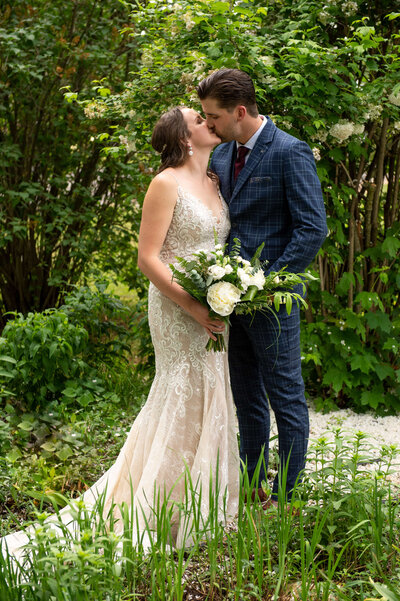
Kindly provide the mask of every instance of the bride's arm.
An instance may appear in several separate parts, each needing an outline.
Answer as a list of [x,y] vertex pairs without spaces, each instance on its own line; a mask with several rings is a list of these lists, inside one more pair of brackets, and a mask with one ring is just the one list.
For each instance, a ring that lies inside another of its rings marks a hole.
[[214,331],[222,332],[224,328],[224,322],[210,318],[206,307],[193,298],[178,284],[172,280],[171,272],[167,266],[160,261],[159,255],[171,222],[176,202],[177,194],[176,184],[167,174],[161,173],[154,178],[149,187],[144,200],[139,237],[138,254],[138,267],[149,280],[166,296],[179,305],[201,325],[205,328],[209,336],[215,340]]

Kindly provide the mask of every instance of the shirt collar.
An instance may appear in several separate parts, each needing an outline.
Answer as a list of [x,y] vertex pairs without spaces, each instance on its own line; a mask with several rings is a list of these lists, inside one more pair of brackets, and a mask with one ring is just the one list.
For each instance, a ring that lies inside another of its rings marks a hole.
[[236,149],[240,146],[244,146],[250,150],[251,151],[254,147],[259,136],[262,130],[265,126],[267,122],[267,118],[265,116],[261,115],[259,115],[263,118],[262,122],[260,126],[250,139],[243,145],[238,142],[236,142]]

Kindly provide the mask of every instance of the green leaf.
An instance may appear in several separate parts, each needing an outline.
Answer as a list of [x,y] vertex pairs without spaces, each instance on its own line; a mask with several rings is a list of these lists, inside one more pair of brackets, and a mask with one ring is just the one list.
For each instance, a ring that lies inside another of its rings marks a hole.
[[230,3],[225,1],[215,1],[209,3],[210,7],[210,8],[213,12],[220,13],[224,13],[230,10]]
[[85,407],[86,407],[94,401],[94,399],[93,395],[89,392],[86,392],[82,395],[77,397],[77,400],[80,406]]
[[8,452],[6,456],[8,460],[12,462],[13,463],[23,456],[22,455],[22,454],[18,447],[13,447],[13,449]]
[[366,390],[362,392],[361,397],[361,403],[362,405],[371,407],[375,410],[379,404],[384,402],[384,396],[383,389],[377,387],[370,391]]
[[326,372],[323,379],[323,384],[332,386],[335,393],[339,393],[342,389],[345,383],[351,388],[351,379],[346,371],[347,370],[340,369],[336,367],[330,367]]
[[386,333],[390,333],[392,329],[392,324],[388,315],[382,311],[377,311],[375,312],[370,312],[366,313],[365,317],[367,322],[371,329],[378,329]]
[[390,257],[394,257],[398,254],[397,253],[400,248],[400,240],[392,236],[387,236],[383,242],[382,245],[382,251],[389,255]]
[[381,599],[378,601],[400,601],[400,595],[391,588],[390,589],[385,585],[380,583],[376,583],[371,581],[374,587],[381,596]]
[[343,151],[339,148],[337,147],[332,149],[329,151],[329,155],[335,162],[339,162],[344,159]]
[[14,377],[14,373],[10,373],[9,371],[6,371],[0,368],[0,376],[6,377],[8,378],[12,378]]
[[373,292],[366,291],[362,291],[356,295],[355,300],[355,304],[359,303],[363,309],[369,309],[374,306],[378,306],[383,312],[384,307],[382,302],[378,294]]
[[70,447],[68,445],[64,445],[60,450],[61,451],[56,452],[56,456],[63,461],[65,461],[74,454]]
[[55,341],[50,344],[49,351],[49,357],[51,358],[54,354],[58,347],[58,342]]
[[0,357],[0,361],[3,361],[15,364],[17,363],[16,359],[13,359],[15,358],[3,355],[1,356]]
[[398,352],[398,351],[400,347],[400,342],[398,339],[392,338],[388,338],[384,343],[382,348],[385,350],[388,350],[394,353]]
[[18,426],[21,430],[28,431],[32,431],[34,427],[33,423],[28,421],[23,421],[19,423]]
[[51,453],[55,451],[57,447],[53,442],[47,442],[41,445],[42,450],[43,449]]
[[344,272],[341,278],[336,286],[336,290],[337,294],[342,295],[346,294],[350,288],[350,286],[355,284],[355,279],[353,274],[348,272]]
[[394,377],[394,370],[390,365],[382,364],[377,364],[375,368],[375,371],[381,381],[388,377]]
[[375,370],[375,365],[377,361],[374,355],[368,354],[358,354],[353,356],[350,363],[351,365],[351,369],[353,370],[360,369],[363,373],[367,374]]

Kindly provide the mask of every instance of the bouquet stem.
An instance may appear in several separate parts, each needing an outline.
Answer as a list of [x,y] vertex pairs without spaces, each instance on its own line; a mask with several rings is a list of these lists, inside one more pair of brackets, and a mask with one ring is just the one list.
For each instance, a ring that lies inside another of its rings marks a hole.
[[209,338],[209,339],[206,346],[206,350],[208,351],[212,350],[215,352],[222,352],[226,351],[225,339],[223,334],[216,334],[216,337],[218,339],[214,341],[213,339]]

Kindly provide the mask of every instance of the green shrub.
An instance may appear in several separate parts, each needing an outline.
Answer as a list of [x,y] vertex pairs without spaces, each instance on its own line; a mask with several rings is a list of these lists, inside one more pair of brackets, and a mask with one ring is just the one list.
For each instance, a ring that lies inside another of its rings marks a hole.
[[82,357],[88,345],[89,334],[83,326],[72,323],[65,311],[52,309],[39,313],[30,313],[26,316],[18,314],[6,324],[0,342],[0,355],[3,368],[0,372],[0,398],[12,397],[29,409],[38,409],[61,397],[79,398],[80,403],[88,404],[95,393],[100,390],[95,370]]
[[106,292],[108,282],[96,282],[94,290],[87,286],[77,287],[65,298],[65,304],[60,308],[67,313],[70,322],[80,327],[84,327],[87,332],[88,336],[83,352],[84,359],[90,365],[98,369],[102,363],[112,367],[127,359],[125,354],[130,352],[130,342],[132,337],[131,326],[131,318],[132,310],[117,297]]
[[[309,288],[310,310],[306,313],[307,320],[302,329],[304,375],[308,389],[317,396],[322,406],[328,407],[330,399],[335,399],[340,406],[350,404],[357,410],[373,409],[378,412],[400,412],[400,372],[398,359],[400,348],[400,312],[399,308],[400,260],[397,250],[399,244],[400,229],[398,225],[390,230],[390,235],[381,243],[365,251],[364,255],[374,260],[375,264],[384,266],[374,268],[370,289],[363,289],[359,280],[347,272],[343,272],[333,292],[312,283]],[[354,304],[350,307],[347,300],[352,285],[356,285]]]

